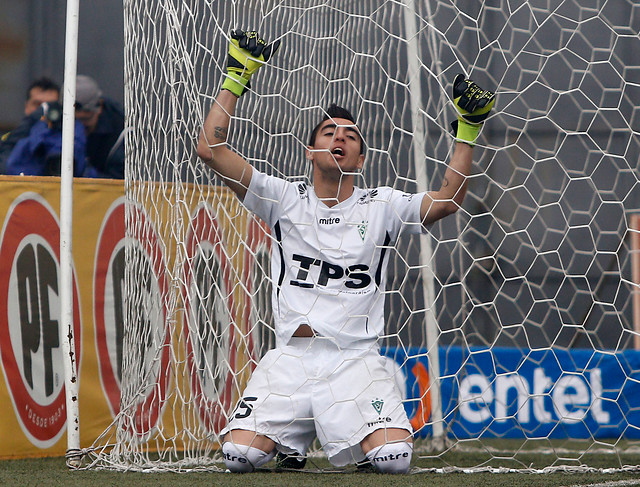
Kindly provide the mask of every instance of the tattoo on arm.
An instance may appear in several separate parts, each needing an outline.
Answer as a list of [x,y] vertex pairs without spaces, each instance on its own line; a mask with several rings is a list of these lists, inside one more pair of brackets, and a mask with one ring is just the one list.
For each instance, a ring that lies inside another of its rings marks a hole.
[[443,187],[447,187],[449,184],[449,180],[445,177],[443,180],[442,185]]
[[227,140],[228,130],[226,127],[215,127],[214,131],[214,135],[217,139],[222,140]]

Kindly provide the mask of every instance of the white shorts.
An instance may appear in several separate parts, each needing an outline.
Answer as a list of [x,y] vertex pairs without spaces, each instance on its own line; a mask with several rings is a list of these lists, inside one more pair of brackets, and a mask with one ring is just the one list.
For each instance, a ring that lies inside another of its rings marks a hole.
[[380,356],[377,350],[340,350],[331,339],[321,337],[305,338],[293,337],[287,346],[269,351],[259,363],[221,435],[235,429],[254,431],[273,440],[283,452],[305,454],[316,435],[333,466],[341,466],[365,460],[359,443],[373,431],[386,428],[398,428],[413,432],[402,403],[401,395],[392,374],[385,366],[385,358]]

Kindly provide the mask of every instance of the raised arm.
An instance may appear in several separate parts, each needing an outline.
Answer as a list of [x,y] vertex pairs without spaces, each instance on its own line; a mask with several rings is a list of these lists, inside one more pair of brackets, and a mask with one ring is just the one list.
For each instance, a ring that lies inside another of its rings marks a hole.
[[427,225],[455,212],[460,208],[467,191],[467,179],[471,170],[473,148],[483,122],[488,116],[495,102],[495,94],[489,91],[485,91],[472,81],[460,74],[455,77],[453,85],[453,94],[454,104],[458,112],[458,121],[453,123],[456,131],[456,147],[444,175],[440,189],[436,191],[431,191],[424,196],[421,205],[421,217],[423,225]]
[[237,194],[240,199],[244,199],[247,188],[251,180],[252,168],[248,162],[238,154],[229,148],[226,143],[230,124],[231,115],[233,115],[238,98],[231,92],[222,88],[208,114],[200,133],[198,142],[197,151],[198,156],[220,176],[228,186],[232,190]]
[[249,82],[251,77],[278,49],[280,41],[268,45],[256,32],[246,32],[237,30],[232,32],[228,58],[227,76],[215,101],[206,118],[198,138],[197,153],[200,158],[223,178],[224,182],[237,194],[240,199],[244,199],[252,174],[253,169],[245,159],[229,148],[226,142],[230,127],[231,117],[234,113],[238,99],[250,86]]

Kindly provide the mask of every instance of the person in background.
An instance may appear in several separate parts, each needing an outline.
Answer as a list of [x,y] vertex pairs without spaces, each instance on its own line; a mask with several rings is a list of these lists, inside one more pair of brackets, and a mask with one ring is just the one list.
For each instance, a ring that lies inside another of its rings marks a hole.
[[[32,113],[42,115],[32,126],[27,136],[17,141],[7,160],[7,174],[12,175],[39,176],[60,176],[62,157],[62,107],[59,102],[43,102],[41,106]],[[86,141],[84,129],[80,121],[75,120],[75,125],[73,147],[73,156],[74,160],[73,175],[80,178],[83,174],[85,167],[85,153]]]
[[104,96],[97,82],[91,77],[84,75],[78,75],[76,82],[76,119],[81,122],[84,127],[86,136],[86,165],[84,177],[124,179],[124,110],[116,101]]
[[47,103],[58,102],[60,95],[60,88],[58,84],[49,78],[45,77],[41,77],[30,84],[26,91],[26,99],[24,109],[24,117],[16,129],[6,133],[0,137],[0,174],[7,174],[7,162],[10,155],[18,141],[28,136],[31,129],[36,122],[42,118],[43,114],[41,107],[42,103]]
[[[74,149],[74,176],[79,177],[120,179],[124,179],[124,111],[116,101],[104,96],[97,82],[91,77],[84,75],[78,75],[76,81],[76,100],[75,104],[76,122]],[[7,137],[0,150],[0,172],[8,174],[39,175],[60,175],[61,121],[50,120],[50,116],[57,111],[61,116],[61,106],[57,104],[57,97],[55,101],[45,102],[24,118],[20,126]],[[17,143],[29,138],[31,142],[25,142]]]
[[46,77],[42,77],[31,83],[27,91],[24,113],[28,116],[38,109],[44,103],[58,102],[60,95],[60,86],[52,80]]

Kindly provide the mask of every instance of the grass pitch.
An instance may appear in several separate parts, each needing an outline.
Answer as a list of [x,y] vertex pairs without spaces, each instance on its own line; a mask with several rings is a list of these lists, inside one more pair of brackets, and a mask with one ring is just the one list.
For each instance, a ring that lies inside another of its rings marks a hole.
[[[378,486],[393,487],[397,486],[462,487],[512,487],[516,486],[541,487],[640,487],[640,472],[592,473],[497,474],[493,473],[417,473],[396,476],[371,473],[327,473],[313,473],[321,469],[330,469],[329,464],[323,459],[314,459],[307,472],[282,472],[264,471],[241,475],[197,472],[185,473],[150,473],[85,470],[73,471],[68,469],[63,458],[0,460],[0,486],[8,486],[115,487],[131,486],[140,487],[183,487],[215,486],[246,487],[255,485],[263,487],[276,486],[329,486],[333,487]],[[419,469],[433,466],[416,457],[412,465]]]

